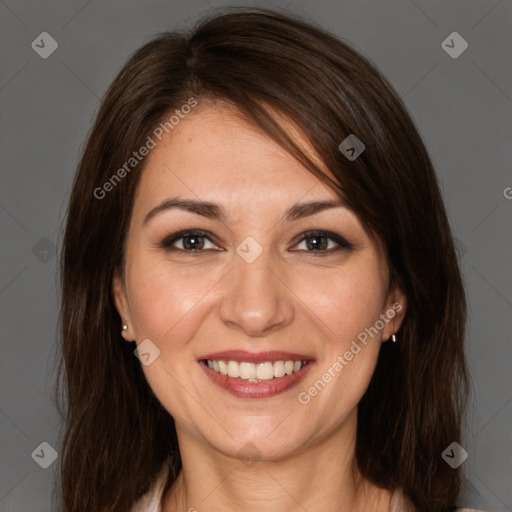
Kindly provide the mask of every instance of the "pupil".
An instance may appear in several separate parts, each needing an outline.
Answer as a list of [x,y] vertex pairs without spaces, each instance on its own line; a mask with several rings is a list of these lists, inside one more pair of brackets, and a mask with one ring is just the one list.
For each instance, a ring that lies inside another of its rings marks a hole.
[[309,244],[310,248],[317,249],[321,248],[325,249],[325,241],[324,237],[311,237],[310,239],[311,243]]
[[[200,245],[200,243],[198,241],[199,237],[195,235],[190,235],[192,236],[185,237],[185,247],[189,249],[194,249],[192,250],[198,249],[198,245]],[[195,244],[194,241],[191,245],[190,240],[195,241]]]

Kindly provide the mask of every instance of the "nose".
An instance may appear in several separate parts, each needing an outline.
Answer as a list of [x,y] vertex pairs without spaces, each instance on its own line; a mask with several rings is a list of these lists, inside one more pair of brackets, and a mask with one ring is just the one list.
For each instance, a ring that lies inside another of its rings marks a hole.
[[225,296],[220,305],[219,314],[222,322],[230,328],[235,329],[251,337],[259,337],[266,336],[287,326],[292,322],[295,312],[293,301],[293,293],[287,285],[285,275],[274,264],[272,267],[272,257],[264,252],[253,263],[248,263],[239,257],[235,256],[235,268],[228,274],[226,283]]

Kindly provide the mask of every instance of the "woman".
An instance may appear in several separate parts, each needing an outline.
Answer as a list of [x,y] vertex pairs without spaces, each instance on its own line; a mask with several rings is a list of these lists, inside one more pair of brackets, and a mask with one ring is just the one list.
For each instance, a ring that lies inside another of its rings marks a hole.
[[449,464],[442,455],[453,442],[460,443],[468,380],[463,346],[466,310],[464,292],[449,224],[434,170],[417,130],[392,86],[369,62],[342,41],[304,21],[269,10],[231,10],[202,21],[191,33],[162,33],[135,53],[119,73],[104,99],[83,154],[71,193],[62,257],[62,337],[68,408],[62,451],[61,482],[66,511],[217,511],[284,510],[449,512],[455,510],[463,479],[460,465]]

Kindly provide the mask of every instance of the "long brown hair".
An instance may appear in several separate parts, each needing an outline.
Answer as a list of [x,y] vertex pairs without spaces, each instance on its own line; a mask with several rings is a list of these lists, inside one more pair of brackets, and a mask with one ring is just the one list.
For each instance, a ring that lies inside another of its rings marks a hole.
[[[135,166],[100,199],[97,192],[148,138],[157,125],[192,98],[201,103],[224,101],[237,109],[345,199],[371,235],[385,247],[392,283],[400,286],[407,296],[407,312],[398,335],[399,343],[383,343],[371,384],[358,406],[357,463],[362,474],[377,485],[391,490],[400,487],[421,512],[447,512],[453,510],[463,481],[460,469],[452,469],[440,456],[451,442],[460,440],[469,381],[463,347],[466,317],[465,296],[451,231],[433,166],[420,136],[401,99],[377,68],[342,40],[295,16],[265,9],[230,9],[201,20],[191,31],[160,34],[133,54],[107,91],[85,146],[72,188],[61,256],[61,321],[62,351],[57,380],[57,393],[65,388],[65,430],[61,447],[60,474],[64,510],[72,512],[95,511],[126,512],[148,488],[168,457],[172,463],[166,488],[176,479],[181,463],[174,422],[150,389],[133,349],[120,335],[121,320],[114,306],[111,290],[113,273],[124,268],[123,250],[135,192],[145,161]],[[292,120],[311,143],[338,182],[329,179],[278,123],[268,106]],[[365,143],[364,153],[350,162],[337,147],[351,133]]]

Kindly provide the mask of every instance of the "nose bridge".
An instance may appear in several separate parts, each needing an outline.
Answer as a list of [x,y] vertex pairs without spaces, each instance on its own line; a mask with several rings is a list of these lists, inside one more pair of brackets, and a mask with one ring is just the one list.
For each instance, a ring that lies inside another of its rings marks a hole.
[[233,262],[234,268],[230,273],[228,289],[221,305],[220,312],[221,320],[230,327],[243,331],[252,336],[266,335],[271,331],[284,327],[290,323],[294,314],[294,310],[289,291],[284,284],[284,276],[280,278],[279,273],[280,266],[276,257],[267,249],[265,249],[249,237],[237,246],[237,254],[234,254]]

